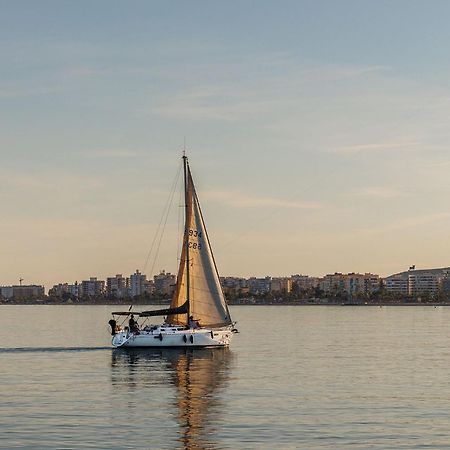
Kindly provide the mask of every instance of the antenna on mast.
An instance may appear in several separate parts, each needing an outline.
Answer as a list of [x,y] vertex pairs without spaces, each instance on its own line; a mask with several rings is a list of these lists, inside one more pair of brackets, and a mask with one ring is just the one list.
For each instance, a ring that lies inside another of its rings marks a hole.
[[22,285],[22,281],[24,281],[24,279],[23,278],[19,278],[19,282],[21,287]]

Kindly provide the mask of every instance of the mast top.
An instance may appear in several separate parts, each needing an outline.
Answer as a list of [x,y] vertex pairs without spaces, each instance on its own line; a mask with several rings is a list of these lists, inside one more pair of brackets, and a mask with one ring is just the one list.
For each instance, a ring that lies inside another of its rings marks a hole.
[[183,151],[182,157],[183,163],[185,167],[189,166],[188,158],[186,154],[186,150],[184,148]]
[[186,137],[184,137],[183,146],[183,156],[182,156],[184,160],[187,160],[186,151]]

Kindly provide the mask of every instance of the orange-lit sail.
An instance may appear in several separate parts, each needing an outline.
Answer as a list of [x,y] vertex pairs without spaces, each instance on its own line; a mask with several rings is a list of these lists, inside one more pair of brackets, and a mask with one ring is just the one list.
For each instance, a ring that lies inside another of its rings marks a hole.
[[[199,321],[201,326],[214,327],[228,326],[232,323],[227,305],[225,301],[213,255],[207,233],[201,210],[189,167],[187,165],[186,190],[186,206],[185,229],[176,289],[171,304],[171,308],[181,307],[189,298],[189,314]],[[186,325],[188,319],[185,313],[168,316],[167,323]],[[189,270],[186,264],[187,254],[189,254]],[[189,284],[189,296],[187,290]],[[189,283],[187,279],[189,274]]]

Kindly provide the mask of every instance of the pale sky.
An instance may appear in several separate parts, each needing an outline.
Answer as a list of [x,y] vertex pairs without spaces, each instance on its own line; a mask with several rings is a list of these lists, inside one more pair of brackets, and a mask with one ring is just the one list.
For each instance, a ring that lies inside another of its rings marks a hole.
[[[21,276],[25,283],[52,284],[142,270],[179,164],[184,137],[204,214],[221,276],[250,276],[306,274],[318,276],[337,271],[373,272],[385,276],[416,264],[417,268],[450,266],[450,34],[448,1],[334,1],[38,1],[7,1],[0,1],[0,285],[17,284]],[[154,269],[177,272],[178,208],[174,206]]]

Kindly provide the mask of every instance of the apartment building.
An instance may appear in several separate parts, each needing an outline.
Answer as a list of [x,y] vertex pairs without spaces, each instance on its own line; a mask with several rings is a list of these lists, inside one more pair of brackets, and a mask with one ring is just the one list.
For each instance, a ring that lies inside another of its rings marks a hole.
[[130,279],[122,276],[122,274],[117,274],[113,277],[108,277],[106,281],[106,293],[109,297],[122,298],[127,298],[130,294]]
[[164,296],[172,296],[175,290],[176,286],[176,275],[166,272],[163,269],[158,275],[154,275],[153,280],[154,292]]
[[409,270],[389,276],[384,279],[384,283],[386,291],[411,296],[417,296],[421,294],[428,293],[433,295],[442,290],[445,292],[450,292],[450,268],[422,269],[416,269],[413,265]]
[[320,289],[327,294],[335,295],[339,293],[344,293],[351,296],[360,294],[369,295],[379,290],[380,288],[380,278],[377,274],[367,273],[363,274],[357,273],[350,273],[346,274],[338,273],[325,275],[320,281],[319,284]]
[[130,285],[130,293],[131,297],[134,297],[152,293],[153,289],[154,289],[153,282],[148,280],[145,274],[142,274],[138,269],[134,274],[130,275],[129,281]]
[[15,285],[13,286],[4,286],[0,287],[0,296],[7,300],[11,299],[16,300],[36,299],[41,298],[45,296],[45,290],[44,286],[38,285]]
[[310,290],[315,288],[319,286],[320,279],[317,277],[311,277],[307,275],[303,275],[297,274],[296,275],[292,275],[291,278],[293,285],[296,285],[299,290]]
[[99,280],[95,277],[90,277],[89,281],[88,279],[81,282],[81,291],[79,294],[83,297],[96,297],[105,294],[105,281]]
[[288,293],[292,292],[292,279],[287,277],[280,277],[276,278],[272,278],[271,280],[270,287],[270,292],[273,293]]
[[249,293],[258,295],[259,294],[265,294],[269,292],[270,292],[271,284],[271,276],[267,276],[263,278],[250,277],[248,280]]

